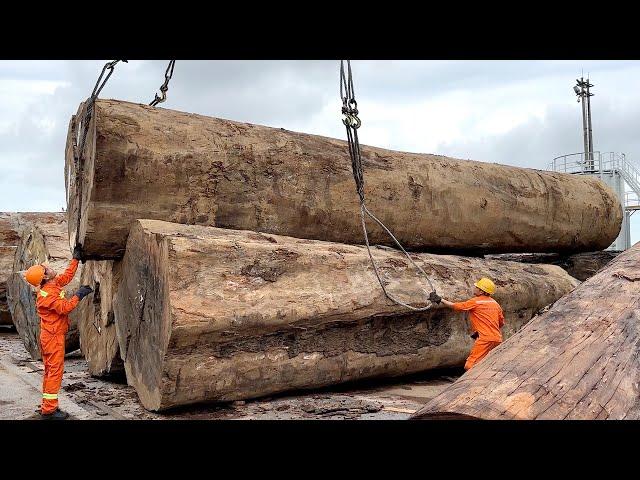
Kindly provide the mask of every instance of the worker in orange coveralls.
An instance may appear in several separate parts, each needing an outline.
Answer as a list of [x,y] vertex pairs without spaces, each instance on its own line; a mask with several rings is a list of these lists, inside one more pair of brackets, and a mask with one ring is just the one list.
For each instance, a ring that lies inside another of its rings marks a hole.
[[65,335],[69,327],[69,313],[74,310],[81,299],[93,291],[86,285],[80,287],[76,293],[69,300],[65,299],[65,292],[61,289],[72,280],[76,272],[79,260],[83,260],[83,254],[81,246],[76,246],[73,252],[73,258],[64,273],[57,275],[55,271],[44,265],[34,265],[25,272],[25,280],[36,288],[36,308],[41,320],[40,345],[44,365],[43,396],[40,413],[43,419],[65,419],[69,414],[58,409],[58,392],[61,385],[64,368],[65,342]]
[[469,319],[474,332],[471,336],[475,342],[464,366],[464,370],[469,370],[489,353],[489,352],[503,341],[501,328],[504,324],[504,316],[501,306],[491,297],[496,291],[496,285],[488,278],[482,278],[474,284],[474,297],[464,302],[450,302],[442,298],[433,291],[428,299],[436,304],[440,303],[457,311],[469,311]]

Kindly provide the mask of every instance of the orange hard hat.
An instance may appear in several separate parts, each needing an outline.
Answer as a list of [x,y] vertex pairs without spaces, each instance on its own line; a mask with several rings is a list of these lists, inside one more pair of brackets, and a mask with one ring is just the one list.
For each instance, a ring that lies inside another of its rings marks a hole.
[[45,267],[42,265],[34,265],[28,269],[25,273],[25,278],[27,282],[36,287],[40,285],[45,275]]

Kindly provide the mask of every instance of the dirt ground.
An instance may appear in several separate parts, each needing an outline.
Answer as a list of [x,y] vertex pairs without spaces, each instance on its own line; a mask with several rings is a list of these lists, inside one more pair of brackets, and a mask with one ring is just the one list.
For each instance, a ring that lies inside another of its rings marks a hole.
[[[325,389],[222,404],[184,407],[160,414],[146,411],[139,402],[135,390],[127,385],[123,378],[110,381],[91,377],[87,372],[86,363],[79,350],[66,355],[65,370],[60,397],[60,407],[76,419],[161,420],[181,419],[269,420],[280,419],[406,419],[457,378],[462,372],[457,370],[433,372],[407,378],[345,385]],[[37,418],[36,412],[41,398],[42,362],[32,360],[13,329],[0,326],[0,419],[24,419]]]

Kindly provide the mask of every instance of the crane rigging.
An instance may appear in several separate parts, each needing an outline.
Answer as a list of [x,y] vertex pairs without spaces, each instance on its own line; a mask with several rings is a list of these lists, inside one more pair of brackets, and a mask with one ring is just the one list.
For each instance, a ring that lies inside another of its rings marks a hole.
[[366,206],[364,186],[364,177],[358,131],[362,123],[360,119],[353,83],[353,79],[350,60],[347,60],[347,69],[345,74],[344,61],[340,62],[340,94],[342,102],[342,113],[344,117],[342,121],[346,128],[349,151],[352,165],[352,169],[360,204],[362,228],[367,249],[375,274],[382,289],[387,298],[399,305],[415,311],[425,311],[431,308],[431,304],[424,307],[415,307],[399,300],[388,292],[382,280],[377,266],[371,251],[365,220],[367,216],[374,221],[385,231],[418,271],[423,275],[430,287],[432,292],[435,292],[432,282],[424,271],[411,257],[392,233]]
[[[342,102],[343,123],[346,127],[347,139],[353,174],[360,205],[360,214],[365,243],[377,279],[386,297],[397,304],[414,311],[426,311],[432,307],[432,303],[424,307],[417,307],[401,301],[389,292],[380,276],[380,272],[372,254],[366,224],[366,217],[370,218],[385,231],[414,267],[428,283],[432,293],[436,291],[430,279],[421,266],[417,264],[389,229],[366,207],[364,184],[364,176],[358,130],[361,126],[353,82],[350,60],[346,61],[347,68],[345,72],[344,60],[340,62],[340,95]],[[78,212],[80,216],[82,209],[82,194],[80,181],[82,174],[84,148],[89,125],[95,101],[113,72],[115,66],[122,60],[114,60],[105,65],[87,102],[81,126],[82,134],[80,142],[74,142],[74,160],[76,164],[76,180],[79,190],[79,205]],[[154,98],[149,105],[154,107],[166,101],[168,86],[174,72],[175,60],[170,60],[165,72],[165,80],[159,89],[160,95],[156,93]],[[79,237],[80,221],[77,221],[76,242]],[[108,74],[103,78],[108,69]]]

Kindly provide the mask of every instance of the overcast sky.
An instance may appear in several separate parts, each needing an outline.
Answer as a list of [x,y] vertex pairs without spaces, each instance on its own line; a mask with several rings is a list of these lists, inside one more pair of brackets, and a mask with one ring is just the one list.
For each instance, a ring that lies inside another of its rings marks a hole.
[[[397,150],[440,154],[461,158],[544,169],[555,156],[582,151],[581,109],[571,88],[583,70],[594,85],[592,103],[594,150],[623,152],[640,166],[640,89],[636,90],[640,76],[640,61],[352,61],[356,95],[363,125],[359,131],[361,143]],[[105,61],[0,61],[0,211],[58,211],[65,206],[64,173],[64,150],[69,118],[91,91]],[[345,135],[340,113],[338,61],[177,61],[166,101],[162,107],[344,139]],[[163,79],[167,62],[134,60],[119,64],[100,96],[149,104]],[[632,243],[640,240],[640,217],[632,217]]]

